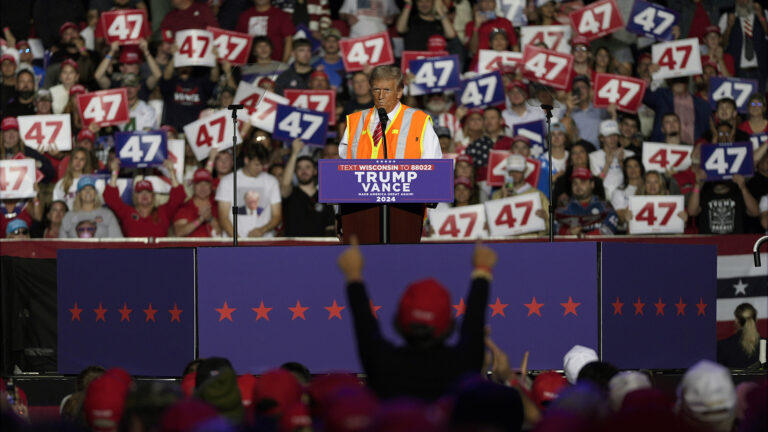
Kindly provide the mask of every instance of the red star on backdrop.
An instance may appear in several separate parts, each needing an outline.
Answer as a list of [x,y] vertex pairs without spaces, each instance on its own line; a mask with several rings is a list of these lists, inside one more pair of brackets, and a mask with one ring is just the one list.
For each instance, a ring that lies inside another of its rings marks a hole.
[[622,315],[623,317],[622,308],[624,304],[625,303],[620,302],[620,299],[617,295],[616,301],[610,304],[613,306],[614,310],[613,314],[616,315]]
[[571,312],[574,316],[578,316],[576,309],[582,303],[578,302],[573,302],[573,300],[571,296],[569,296],[568,301],[567,303],[559,303],[564,307],[564,311],[563,316],[565,316]]
[[262,299],[258,308],[252,308],[253,311],[257,313],[256,321],[257,321],[262,318],[266,319],[264,320],[269,320],[268,312],[272,310],[272,308],[266,308]]
[[302,320],[306,320],[304,313],[310,308],[308,307],[302,307],[299,300],[298,299],[295,307],[289,307],[288,309],[292,312],[293,312],[292,320],[295,320],[297,318],[301,318]]
[[528,308],[528,312],[527,316],[532,316],[530,315],[535,314],[540,317],[542,316],[540,311],[541,307],[545,304],[539,303],[537,303],[535,296],[534,296],[531,303],[523,305]]
[[662,301],[660,297],[659,296],[658,302],[653,305],[656,307],[656,314],[657,316],[660,315],[664,316],[664,309],[666,305],[667,304],[662,303]]
[[121,322],[125,320],[129,322],[130,322],[130,314],[133,310],[127,308],[127,304],[128,303],[124,302],[123,308],[117,310],[120,312],[121,316],[120,320]]
[[635,308],[635,315],[644,315],[643,308],[646,304],[642,302],[639,296],[637,302],[632,304]]
[[153,309],[152,304],[150,303],[147,309],[143,309],[143,311],[146,315],[146,319],[145,322],[149,322],[150,320],[154,322],[156,322],[155,315],[156,314],[158,310],[157,309]]
[[371,298],[369,301],[371,311],[374,316],[375,319],[378,319],[378,313],[377,315],[378,310],[382,308],[382,306],[375,306]]
[[685,310],[686,304],[682,302],[682,298],[680,296],[679,301],[676,305],[675,303],[675,305],[677,309],[677,316],[681,316],[679,315],[685,316]]
[[168,311],[171,315],[171,322],[175,321],[180,322],[180,314],[184,311],[180,309],[179,310],[176,303],[174,303],[174,308]]
[[225,301],[223,307],[221,308],[215,308],[215,309],[220,315],[218,322],[219,321],[220,322],[224,320],[224,319],[228,319],[231,323],[232,321],[232,313],[237,309],[228,307],[227,301]]
[[504,309],[509,305],[507,304],[502,304],[498,296],[495,304],[489,304],[489,307],[493,310],[492,317],[497,315],[498,314],[499,314],[503,317],[505,317]]
[[706,316],[705,308],[708,307],[706,306],[708,305],[703,303],[703,299],[704,298],[700,297],[700,302],[695,305],[698,309],[697,314],[697,316],[701,315]]
[[100,320],[104,322],[105,322],[105,314],[107,311],[107,309],[104,309],[101,302],[99,304],[99,308],[97,309],[93,309],[96,314],[96,323]]
[[83,310],[84,309],[78,308],[77,302],[75,302],[74,307],[70,309],[68,309],[72,314],[72,321],[76,320],[81,321],[80,314]]
[[452,305],[452,307],[457,310],[456,311],[455,317],[458,317],[464,314],[466,310],[466,306],[462,298],[461,297],[460,302],[460,303],[456,305]]
[[333,319],[331,318],[336,317],[340,320],[342,319],[341,315],[341,311],[346,308],[343,306],[339,306],[335,298],[332,305],[328,307],[324,307],[325,309],[329,311],[329,315],[328,320]]

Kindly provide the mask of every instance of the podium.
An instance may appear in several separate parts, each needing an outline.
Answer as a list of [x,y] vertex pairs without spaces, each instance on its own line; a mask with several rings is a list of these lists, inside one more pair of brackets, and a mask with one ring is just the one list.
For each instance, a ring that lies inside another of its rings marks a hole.
[[435,159],[341,160],[319,160],[319,199],[321,203],[338,204],[343,243],[348,244],[354,234],[361,244],[419,243],[422,233],[426,203],[453,202],[453,161],[449,159]]

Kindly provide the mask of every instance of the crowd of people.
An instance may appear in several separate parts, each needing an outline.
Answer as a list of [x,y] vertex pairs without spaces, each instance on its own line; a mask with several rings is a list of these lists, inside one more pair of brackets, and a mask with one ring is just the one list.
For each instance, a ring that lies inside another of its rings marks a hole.
[[[0,237],[216,237],[233,235],[232,214],[237,214],[240,237],[319,237],[339,234],[335,206],[318,202],[317,159],[338,158],[347,115],[374,106],[369,79],[372,68],[345,72],[339,41],[386,31],[392,38],[396,63],[404,51],[439,51],[457,55],[465,78],[477,73],[480,50],[522,52],[521,22],[530,26],[569,25],[567,13],[592,2],[526,1],[514,24],[502,13],[509,5],[493,0],[344,0],[277,1],[263,0],[72,0],[38,1],[31,5],[3,10],[0,107],[2,122],[1,160],[32,158],[41,175],[32,199],[1,199]],[[406,93],[402,102],[430,114],[443,156],[455,159],[454,202],[441,205],[436,211],[532,193],[540,197],[542,210],[534,216],[547,220],[549,202],[556,206],[554,226],[557,235],[626,235],[634,215],[629,206],[632,196],[683,195],[684,207],[673,216],[683,220],[686,234],[764,233],[768,228],[768,108],[765,97],[768,60],[766,8],[760,0],[659,2],[680,12],[673,37],[700,39],[702,74],[653,81],[659,65],[651,62],[650,41],[622,29],[592,41],[574,31],[569,43],[574,65],[566,90],[557,90],[523,76],[522,66],[500,66],[506,101],[499,105],[471,109],[457,103],[454,91],[415,96]],[[164,130],[169,139],[184,139],[184,126],[232,103],[240,83],[248,83],[281,95],[286,89],[335,90],[335,127],[329,128],[325,147],[275,140],[270,132],[242,122],[243,145],[235,152],[215,149],[200,162],[187,142],[183,167],[122,168],[114,149],[114,134],[119,131]],[[254,39],[248,65],[235,67],[225,60],[212,67],[174,67],[174,34],[180,30],[214,27],[246,33]],[[753,141],[754,175],[750,178],[737,174],[726,180],[708,179],[701,153],[703,144]],[[126,88],[131,120],[125,124],[101,127],[95,122],[84,128],[76,100],[78,95],[109,88]],[[596,73],[609,73],[646,80],[647,88],[638,112],[594,107]],[[61,151],[53,147],[41,153],[19,133],[19,116],[69,114],[73,150]],[[99,18],[103,11],[140,8],[148,12],[153,35],[134,45],[107,44]],[[690,166],[684,169],[646,170],[642,160],[645,142],[691,146]],[[713,110],[708,101],[711,80],[720,77],[756,79],[759,89],[749,96],[741,113],[734,97],[719,97]],[[539,103],[554,101],[550,149],[537,146],[528,136],[512,134],[514,126],[545,118]],[[489,184],[489,155],[492,150],[508,151],[503,186]],[[616,1],[626,23],[633,0]],[[234,161],[238,165],[237,191],[232,191]],[[231,207],[234,192],[239,197],[237,210]],[[534,45],[555,50],[539,39]]]
[[[747,368],[759,364],[755,308],[745,302],[734,311],[739,330],[718,347],[717,363],[708,359],[696,362],[682,376],[675,395],[658,387],[649,371],[621,370],[604,360],[590,347],[576,345],[563,355],[562,373],[554,370],[531,373],[527,370],[527,352],[519,369],[512,367],[509,357],[492,339],[485,312],[497,257],[492,249],[478,244],[471,259],[471,281],[463,318],[456,324],[449,291],[435,278],[412,282],[402,294],[393,322],[402,343],[385,339],[370,304],[363,276],[364,258],[355,240],[337,259],[343,273],[363,377],[347,372],[312,374],[305,365],[290,361],[257,377],[235,369],[227,358],[213,357],[191,361],[183,370],[181,382],[135,382],[124,369],[89,366],[78,375],[74,391],[60,402],[60,420],[53,423],[29,423],[28,398],[12,381],[3,380],[0,389],[0,425],[7,431],[42,430],[88,430],[96,432],[151,431],[178,432],[207,431],[327,431],[331,432],[374,431],[587,431],[763,431],[768,423],[768,382],[763,378],[735,385],[728,367]],[[446,342],[457,332],[456,343]]]

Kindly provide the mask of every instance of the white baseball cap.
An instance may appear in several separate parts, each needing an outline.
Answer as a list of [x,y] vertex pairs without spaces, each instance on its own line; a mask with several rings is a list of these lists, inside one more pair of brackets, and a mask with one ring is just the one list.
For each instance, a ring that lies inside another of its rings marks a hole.
[[605,120],[600,123],[599,130],[599,134],[603,136],[616,135],[620,134],[618,125],[615,120]]
[[509,173],[509,171],[525,172],[526,166],[526,160],[524,156],[517,154],[511,154],[506,160],[506,169]]
[[579,345],[575,345],[564,355],[564,370],[566,378],[570,384],[576,384],[579,372],[587,364],[595,361],[599,361],[596,351],[587,347]]
[[690,368],[685,374],[678,388],[678,407],[687,415],[700,422],[709,423],[720,423],[732,420],[735,415],[737,399],[735,388],[729,370],[723,366],[708,360],[701,360]]
[[643,373],[635,371],[624,371],[615,375],[609,382],[609,398],[612,408],[617,412],[621,407],[625,396],[633,391],[652,387],[649,377]]

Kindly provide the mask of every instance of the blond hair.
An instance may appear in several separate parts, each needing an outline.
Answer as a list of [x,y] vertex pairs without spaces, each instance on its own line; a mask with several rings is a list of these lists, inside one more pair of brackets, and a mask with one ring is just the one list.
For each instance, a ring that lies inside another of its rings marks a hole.
[[734,310],[734,314],[737,323],[741,330],[740,344],[744,352],[750,356],[754,353],[757,347],[760,336],[756,326],[757,312],[755,308],[749,303],[742,303]]
[[75,179],[75,175],[73,165],[73,160],[75,153],[81,152],[84,153],[86,162],[82,170],[81,175],[87,174],[91,174],[93,172],[93,168],[90,155],[87,149],[83,148],[76,148],[71,152],[69,163],[65,174],[62,178],[62,189],[64,193],[68,193],[69,189],[73,183]]
[[371,74],[370,80],[369,80],[371,87],[373,87],[373,83],[378,80],[395,80],[397,83],[397,89],[404,89],[404,77],[402,71],[399,67],[391,65],[381,65],[374,68]]
[[[73,205],[73,211],[83,211],[82,206],[83,208],[83,202],[81,196],[82,191],[78,191],[75,197]],[[100,197],[100,194],[96,191],[93,204],[94,209],[100,208],[103,204]]]

